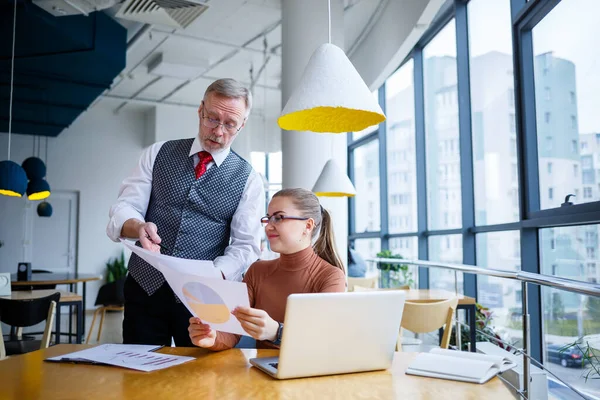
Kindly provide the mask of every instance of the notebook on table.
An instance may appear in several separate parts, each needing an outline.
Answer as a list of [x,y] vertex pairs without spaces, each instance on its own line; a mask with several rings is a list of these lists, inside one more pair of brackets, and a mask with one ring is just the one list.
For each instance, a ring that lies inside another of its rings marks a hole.
[[506,357],[489,355],[479,353],[467,352],[461,352],[452,350],[440,349],[432,349],[431,352],[418,354],[408,368],[406,374],[437,378],[476,383],[485,383],[496,375],[516,366],[515,363]]

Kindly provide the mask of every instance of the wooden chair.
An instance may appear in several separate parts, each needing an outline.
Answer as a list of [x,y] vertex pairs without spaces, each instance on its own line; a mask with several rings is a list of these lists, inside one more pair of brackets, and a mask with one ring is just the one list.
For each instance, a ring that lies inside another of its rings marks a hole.
[[60,293],[54,293],[48,296],[32,299],[17,300],[0,298],[0,321],[5,323],[13,327],[22,328],[36,325],[45,320],[46,322],[45,327],[41,341],[35,340],[23,340],[19,335],[11,336],[10,340],[2,343],[0,350],[0,357],[8,355],[21,354],[41,349],[48,348],[49,345],[56,306],[60,298]]
[[372,289],[377,288],[378,281],[378,277],[376,276],[374,277],[366,278],[362,278],[348,277],[348,292],[350,292],[354,291],[354,287],[356,286],[360,286],[364,288],[368,288]]
[[402,328],[415,333],[428,333],[439,329],[444,326],[445,327],[440,346],[442,348],[447,349],[448,347],[453,326],[452,322],[458,303],[458,298],[454,297],[447,300],[439,301],[406,301],[405,303],[401,325],[401,329],[397,344],[397,350],[401,350],[402,340]]
[[6,352],[4,344],[4,340],[3,336],[0,331],[0,361],[6,358]]
[[105,305],[107,306],[102,306],[95,310],[92,322],[87,335],[85,344],[88,344],[94,327],[97,316],[101,313],[101,317],[97,337],[97,342],[101,341],[100,340],[104,319],[106,311],[124,311],[124,305]]

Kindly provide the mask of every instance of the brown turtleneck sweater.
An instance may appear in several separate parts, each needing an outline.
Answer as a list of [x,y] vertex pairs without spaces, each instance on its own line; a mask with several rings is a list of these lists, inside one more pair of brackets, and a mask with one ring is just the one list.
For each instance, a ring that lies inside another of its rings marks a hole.
[[[333,266],[318,256],[311,246],[299,252],[288,255],[281,254],[280,258],[267,261],[258,261],[251,265],[244,278],[248,288],[250,307],[266,311],[275,321],[284,322],[287,298],[290,294],[303,293],[344,292],[346,288],[346,281],[343,271]],[[211,350],[218,351],[232,348],[240,341],[240,335],[218,332],[215,343]],[[257,342],[257,348],[273,348],[272,343],[264,342]]]

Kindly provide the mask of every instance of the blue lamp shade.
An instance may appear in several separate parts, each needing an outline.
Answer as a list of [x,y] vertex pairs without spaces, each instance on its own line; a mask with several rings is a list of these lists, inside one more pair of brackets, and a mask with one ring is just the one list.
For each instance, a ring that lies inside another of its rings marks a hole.
[[45,201],[44,201],[39,204],[37,208],[37,212],[38,216],[43,217],[51,217],[53,210],[51,204]]
[[41,200],[46,198],[50,196],[50,187],[46,180],[42,179],[37,179],[33,180],[30,180],[26,191],[29,200]]
[[6,160],[0,162],[0,195],[3,195],[15,197],[21,197],[25,192],[27,188],[27,175],[21,166],[12,161]]
[[29,180],[34,180],[43,179],[46,175],[46,167],[44,163],[40,158],[34,157],[29,157],[21,164],[26,173]]

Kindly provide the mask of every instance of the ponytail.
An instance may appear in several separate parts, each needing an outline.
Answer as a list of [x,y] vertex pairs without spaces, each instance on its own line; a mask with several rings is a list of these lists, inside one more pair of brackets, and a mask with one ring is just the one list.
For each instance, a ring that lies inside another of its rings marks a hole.
[[343,264],[339,255],[336,249],[334,230],[331,216],[327,210],[321,207],[322,219],[321,227],[319,236],[313,247],[316,254],[330,264],[340,269],[345,272]]

